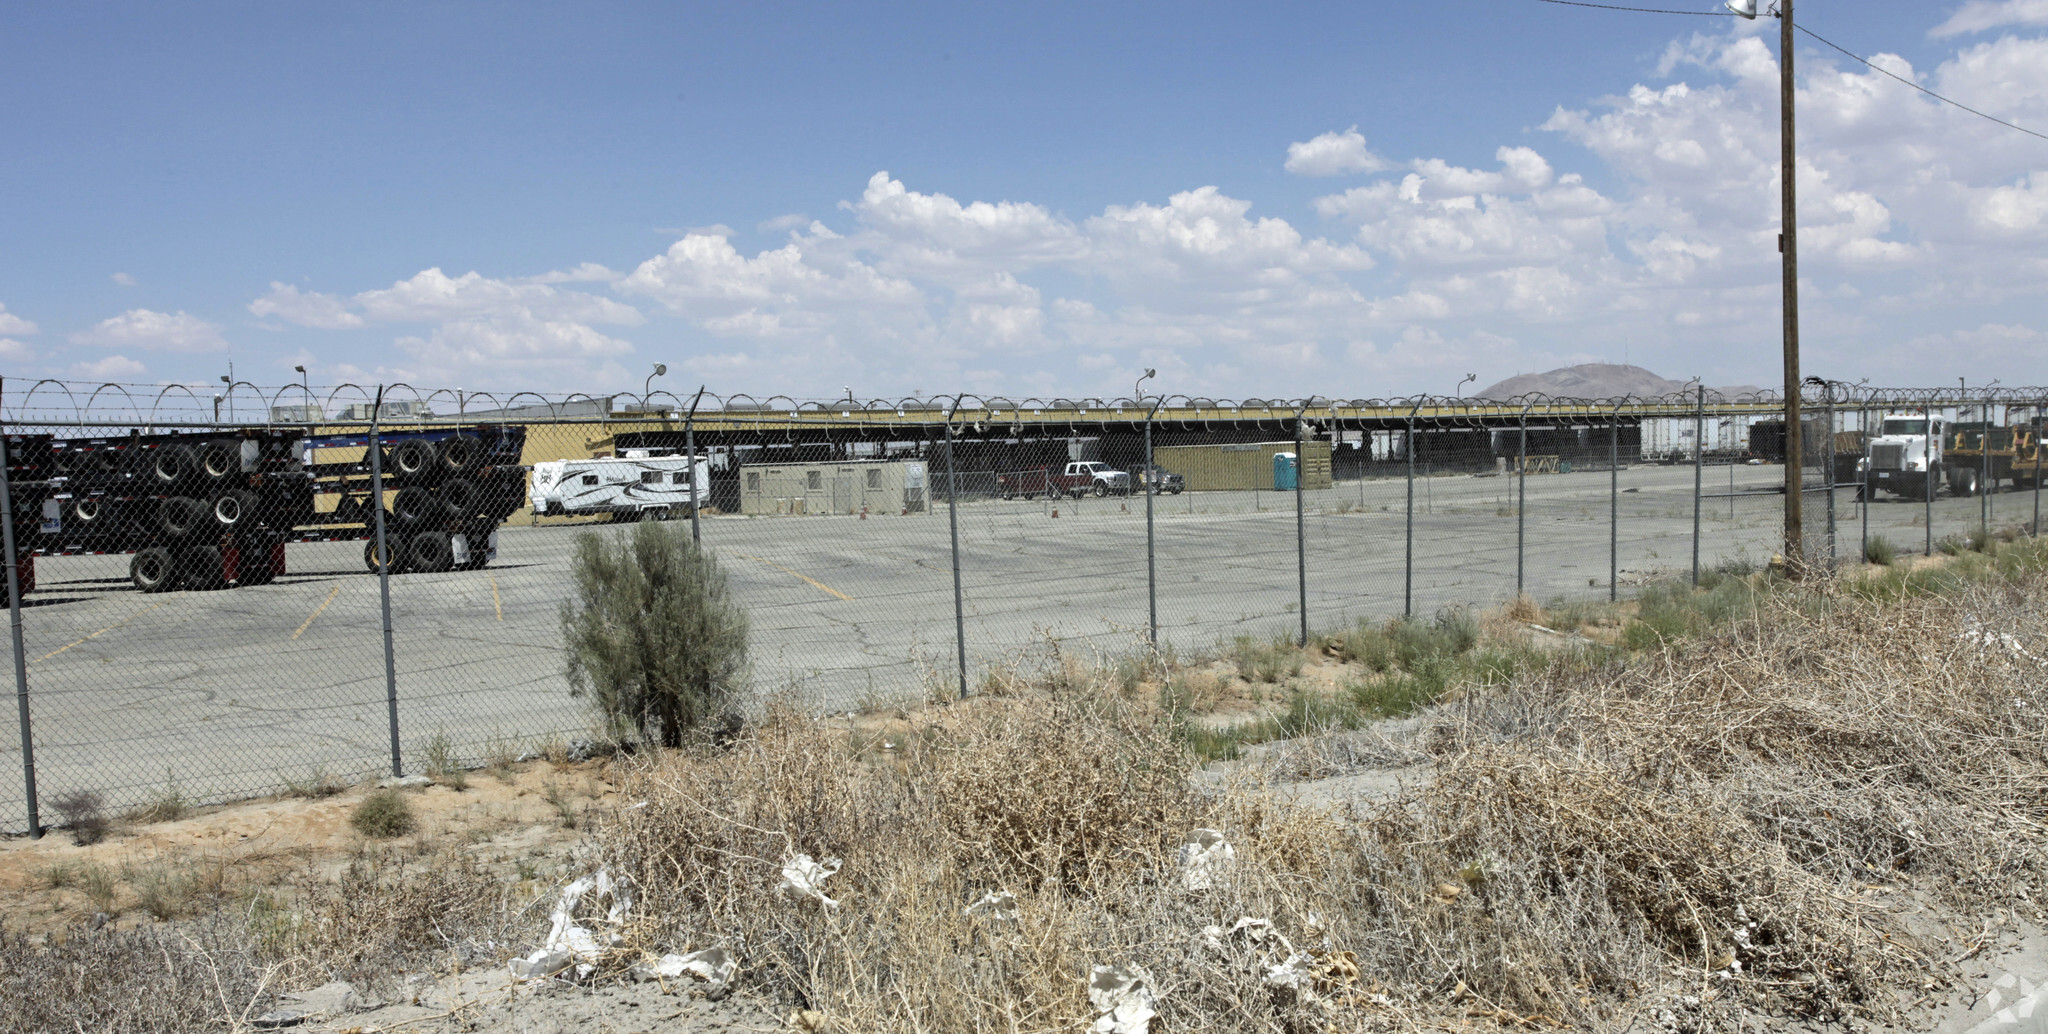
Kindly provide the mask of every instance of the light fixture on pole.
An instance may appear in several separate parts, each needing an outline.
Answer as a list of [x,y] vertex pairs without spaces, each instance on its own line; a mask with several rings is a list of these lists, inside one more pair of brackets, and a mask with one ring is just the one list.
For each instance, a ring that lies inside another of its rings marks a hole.
[[314,421],[313,410],[313,403],[309,385],[309,376],[305,365],[294,365],[293,370],[301,375],[301,386],[307,400],[302,415],[309,424]]
[[652,380],[655,377],[665,375],[667,371],[666,364],[656,362],[653,366],[653,372],[643,381],[642,405],[644,411]]
[[1476,373],[1468,373],[1458,384],[1453,392],[1455,396],[1461,398],[1464,385],[1476,381]]

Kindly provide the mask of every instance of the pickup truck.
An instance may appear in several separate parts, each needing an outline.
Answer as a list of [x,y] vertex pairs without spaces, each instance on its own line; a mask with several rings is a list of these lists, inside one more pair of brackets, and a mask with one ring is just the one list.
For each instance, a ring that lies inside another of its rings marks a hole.
[[1129,495],[1132,490],[1132,476],[1095,460],[1070,462],[1062,469],[1047,466],[999,473],[997,477],[999,496],[1004,499],[1041,496],[1051,499],[1064,494],[1077,498],[1090,491],[1099,496],[1114,494]]
[[1131,468],[1131,473],[1138,488],[1148,490],[1153,494],[1164,492],[1172,494],[1181,494],[1186,488],[1185,478],[1180,474],[1169,471],[1155,464],[1148,468],[1141,464]]

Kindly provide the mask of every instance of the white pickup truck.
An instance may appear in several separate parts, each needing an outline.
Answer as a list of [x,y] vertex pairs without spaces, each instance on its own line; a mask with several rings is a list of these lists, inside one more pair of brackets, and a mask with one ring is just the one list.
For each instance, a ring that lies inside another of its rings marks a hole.
[[604,513],[634,517],[681,515],[689,513],[693,479],[697,506],[707,505],[709,497],[709,461],[698,459],[693,477],[689,457],[678,455],[655,456],[635,450],[622,457],[538,462],[534,464],[529,489],[533,513],[548,515],[588,515]]

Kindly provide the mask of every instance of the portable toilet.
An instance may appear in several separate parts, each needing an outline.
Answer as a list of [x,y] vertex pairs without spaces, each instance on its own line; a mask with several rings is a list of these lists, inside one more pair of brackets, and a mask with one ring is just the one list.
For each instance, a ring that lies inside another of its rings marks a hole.
[[1296,454],[1291,452],[1280,452],[1273,455],[1273,482],[1275,491],[1295,491],[1298,484],[1298,459]]

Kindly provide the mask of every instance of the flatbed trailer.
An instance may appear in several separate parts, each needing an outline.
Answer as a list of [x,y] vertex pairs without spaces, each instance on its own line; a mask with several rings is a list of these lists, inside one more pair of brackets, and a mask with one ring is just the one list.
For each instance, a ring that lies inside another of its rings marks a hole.
[[2041,454],[2044,418],[2038,416],[2002,428],[1982,421],[1953,424],[1947,447],[1947,478],[1952,493],[1961,496],[1972,495],[1980,491],[1997,491],[2001,481],[2009,481],[2017,488],[2032,487],[2037,470],[2048,472],[2048,457]]
[[[482,567],[496,556],[496,526],[525,501],[525,470],[517,464],[525,428],[495,425],[453,425],[424,429],[379,431],[388,556],[380,556],[374,544],[375,493],[367,433],[317,435],[295,428],[239,428],[232,431],[91,437],[19,442],[20,464],[10,436],[10,473],[22,501],[15,506],[17,540],[32,578],[34,556],[130,554],[130,580],[143,592],[262,584],[286,573],[286,543],[364,539],[366,568],[429,571]],[[312,462],[317,450],[361,449],[361,456],[344,462]],[[328,495],[337,500],[332,508],[318,505]]]

